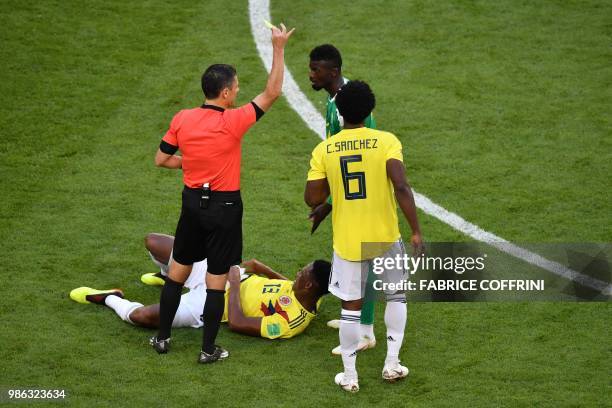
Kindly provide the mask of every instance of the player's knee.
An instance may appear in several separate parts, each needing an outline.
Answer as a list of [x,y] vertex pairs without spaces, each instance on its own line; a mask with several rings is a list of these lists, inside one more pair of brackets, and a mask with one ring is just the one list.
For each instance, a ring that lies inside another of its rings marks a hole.
[[127,317],[131,322],[137,325],[140,325],[142,320],[142,315],[143,315],[142,311],[142,307],[138,308],[137,308],[130,312],[128,316]]
[[136,325],[145,326],[151,326],[154,324],[153,313],[145,307],[138,307],[131,312],[129,316],[130,321]]
[[155,245],[156,238],[156,234],[152,233],[150,233],[146,235],[144,239],[145,248],[150,251]]

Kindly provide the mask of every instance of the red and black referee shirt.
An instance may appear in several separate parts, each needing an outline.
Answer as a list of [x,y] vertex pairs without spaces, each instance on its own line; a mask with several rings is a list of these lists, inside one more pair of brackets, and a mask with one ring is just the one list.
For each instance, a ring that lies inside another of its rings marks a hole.
[[182,154],[182,165],[184,185],[193,188],[199,188],[205,183],[209,183],[212,191],[236,191],[240,189],[241,143],[243,137],[248,130],[264,113],[253,101],[237,109],[225,109],[211,105],[203,105],[199,108],[182,110],[177,113],[172,120],[168,130],[162,139],[159,149],[164,153],[173,155],[179,149]]

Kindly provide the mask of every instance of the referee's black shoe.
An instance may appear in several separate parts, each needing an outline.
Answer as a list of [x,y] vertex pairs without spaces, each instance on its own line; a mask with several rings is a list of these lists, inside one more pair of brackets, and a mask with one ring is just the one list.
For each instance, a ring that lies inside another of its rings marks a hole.
[[215,345],[215,348],[212,354],[209,354],[203,351],[201,351],[198,361],[198,363],[205,364],[214,363],[214,362],[226,359],[229,355],[229,352],[225,349]]
[[158,339],[157,336],[152,336],[149,341],[151,346],[155,349],[156,352],[160,354],[164,354],[168,352],[170,347],[170,338],[164,339]]

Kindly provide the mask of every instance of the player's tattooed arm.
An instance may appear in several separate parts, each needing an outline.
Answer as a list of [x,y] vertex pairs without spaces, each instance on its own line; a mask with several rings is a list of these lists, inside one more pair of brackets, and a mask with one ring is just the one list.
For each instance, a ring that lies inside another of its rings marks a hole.
[[264,264],[256,259],[250,259],[252,260],[245,261],[242,265],[245,269],[247,273],[251,273],[264,276],[270,279],[288,280],[288,278],[281,274],[275,271],[270,267]]
[[257,317],[248,317],[244,315],[240,300],[240,273],[238,267],[231,267],[228,275],[228,279],[230,286],[229,290],[228,309],[228,323],[229,329],[235,332],[248,335],[259,337],[261,334],[260,330],[261,326],[261,318]]

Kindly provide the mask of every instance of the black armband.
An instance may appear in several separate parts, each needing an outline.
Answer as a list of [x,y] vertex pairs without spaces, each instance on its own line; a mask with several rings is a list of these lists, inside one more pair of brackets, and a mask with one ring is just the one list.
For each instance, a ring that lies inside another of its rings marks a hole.
[[256,115],[256,121],[258,121],[264,114],[265,113],[255,102],[251,101],[252,106],[253,105]]
[[163,140],[162,140],[159,147],[160,151],[166,154],[170,155],[174,155],[178,149],[178,147],[170,144]]

